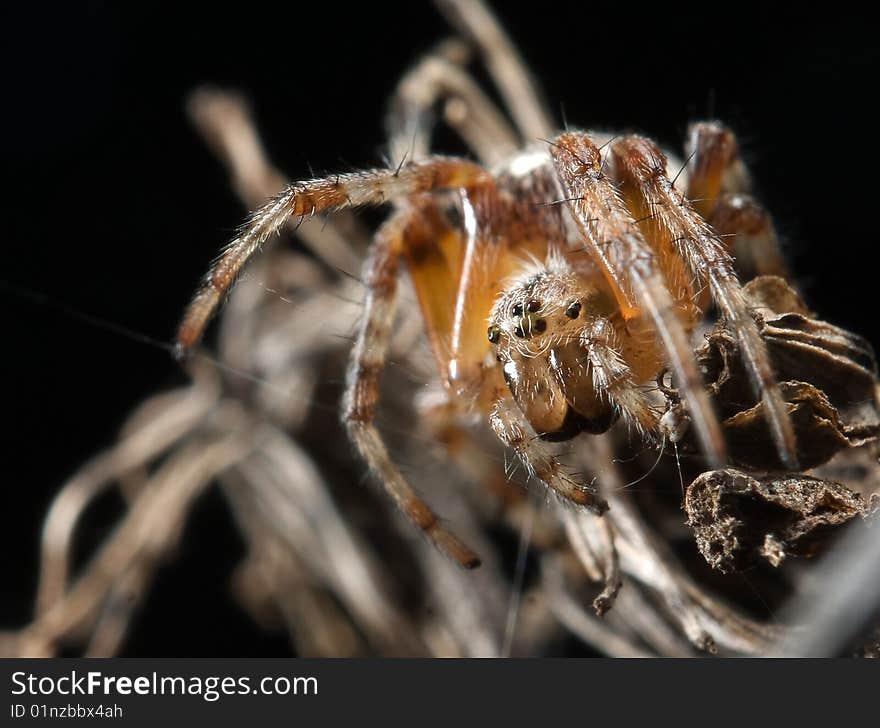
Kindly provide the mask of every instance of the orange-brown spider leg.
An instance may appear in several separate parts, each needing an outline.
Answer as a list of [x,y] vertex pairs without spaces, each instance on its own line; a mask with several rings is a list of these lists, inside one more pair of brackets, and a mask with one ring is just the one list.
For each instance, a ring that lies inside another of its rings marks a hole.
[[[253,209],[283,190],[290,183],[268,160],[248,103],[239,93],[208,87],[203,87],[192,93],[187,104],[187,110],[193,122],[215,154],[224,162],[232,178],[234,188],[247,207]],[[347,271],[359,270],[361,258],[349,242],[352,237],[356,243],[361,244],[370,237],[354,217],[339,211],[332,220],[325,218],[301,226],[288,220],[289,229],[319,258],[331,266]]]
[[490,425],[500,440],[514,451],[530,475],[536,478],[567,501],[587,508],[599,516],[609,509],[607,503],[594,492],[579,484],[568,474],[545,442],[540,439],[528,423],[519,407],[508,393],[498,399],[490,415]]
[[448,41],[425,57],[400,80],[392,100],[387,125],[389,131],[391,160],[421,159],[429,155],[431,115],[437,102],[445,101],[446,120],[476,154],[482,163],[492,166],[513,155],[518,147],[517,135],[494,104],[469,75],[452,59],[464,55],[460,41]]
[[342,208],[382,204],[421,192],[470,186],[488,175],[481,167],[469,161],[444,157],[433,157],[423,161],[412,162],[399,169],[378,169],[301,182],[291,185],[253,214],[241,233],[232,241],[208,273],[204,283],[188,307],[177,334],[177,354],[182,357],[196,344],[223,297],[251,256],[292,217],[306,218],[316,214]]
[[582,334],[581,342],[587,352],[591,375],[595,391],[606,396],[611,403],[618,408],[625,422],[633,426],[643,438],[656,436],[659,429],[659,422],[657,414],[651,406],[646,394],[638,385],[617,344],[616,332],[606,319],[599,319]]
[[707,282],[713,299],[738,342],[744,363],[750,374],[756,393],[763,401],[772,436],[782,463],[790,469],[797,469],[796,439],[786,403],[777,384],[766,347],[747,305],[731,259],[720,240],[706,221],[699,215],[666,175],[667,159],[654,143],[643,137],[631,136],[619,139],[612,146],[615,174],[620,182],[624,199],[642,222],[646,237],[659,250],[671,250],[682,260],[698,283]]
[[377,231],[375,243],[364,268],[367,291],[363,315],[348,369],[343,418],[351,439],[372,471],[402,512],[444,553],[465,568],[474,568],[480,564],[477,555],[443,527],[437,517],[413,490],[393,463],[374,421],[379,395],[379,379],[387,353],[395,311],[398,283],[398,271],[410,210],[401,208]]
[[707,458],[713,468],[722,467],[726,460],[726,449],[720,426],[700,377],[686,331],[679,317],[655,255],[612,184],[601,170],[600,151],[588,136],[582,133],[573,132],[561,135],[551,145],[551,154],[563,193],[587,251],[599,264],[620,305],[625,320],[635,326],[645,314],[652,321],[678,381],[680,391],[689,405],[691,419]]
[[789,270],[781,251],[779,241],[770,215],[758,201],[747,193],[749,188],[748,174],[739,154],[735,137],[730,129],[713,122],[701,122],[690,126],[687,149],[690,159],[688,170],[687,195],[698,212],[710,223],[734,258],[736,269],[743,280],[749,280],[757,275],[776,275],[789,278]]
[[686,194],[694,208],[705,219],[709,219],[722,194],[730,192],[737,193],[747,192],[750,187],[750,181],[747,170],[741,159],[736,138],[730,130],[716,122],[701,122],[690,125],[685,151],[688,156]]
[[776,275],[790,280],[791,274],[782,252],[778,237],[770,213],[751,195],[736,193],[726,193],[721,195],[708,221],[733,257],[736,270],[741,280],[746,281],[760,275]]

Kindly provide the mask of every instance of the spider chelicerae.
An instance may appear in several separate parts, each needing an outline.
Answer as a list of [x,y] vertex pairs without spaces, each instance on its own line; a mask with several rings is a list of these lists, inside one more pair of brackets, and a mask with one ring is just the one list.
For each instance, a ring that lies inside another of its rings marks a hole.
[[[466,568],[479,564],[477,555],[448,531],[409,485],[391,458],[375,425],[380,376],[393,329],[399,277],[405,268],[414,288],[447,398],[443,411],[451,421],[476,412],[486,418],[499,439],[514,451],[530,473],[567,501],[600,514],[608,507],[595,491],[562,468],[549,442],[607,430],[619,419],[652,445],[679,440],[690,425],[711,469],[726,463],[725,439],[694,358],[691,335],[713,305],[731,331],[761,402],[781,464],[797,469],[796,437],[756,322],[746,304],[732,259],[760,273],[780,273],[784,270],[770,217],[747,192],[748,178],[732,133],[718,123],[697,123],[690,127],[686,163],[673,162],[650,138],[555,130],[518,56],[491,13],[478,1],[442,0],[440,8],[481,53],[515,123],[513,127],[463,69],[463,45],[448,42],[407,74],[399,85],[389,116],[391,167],[297,182],[257,210],[212,268],[185,315],[177,336],[178,354],[190,352],[247,261],[290,220],[357,206],[390,205],[393,211],[377,231],[364,271],[367,296],[349,367],[343,417],[354,445],[401,510],[445,553]],[[447,121],[473,151],[477,161],[429,153],[432,110],[443,100]],[[669,369],[677,389],[654,385]]]

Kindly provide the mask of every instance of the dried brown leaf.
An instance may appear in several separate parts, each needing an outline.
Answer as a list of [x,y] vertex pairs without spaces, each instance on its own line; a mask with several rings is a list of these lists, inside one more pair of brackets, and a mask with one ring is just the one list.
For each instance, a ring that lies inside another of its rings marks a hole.
[[756,478],[736,469],[730,468],[702,473],[688,488],[685,501],[688,523],[694,530],[699,550],[709,564],[722,572],[737,571],[764,559],[776,567],[788,556],[812,556],[822,548],[838,528],[857,516],[867,516],[870,510],[862,497],[842,484],[798,474],[760,478]]

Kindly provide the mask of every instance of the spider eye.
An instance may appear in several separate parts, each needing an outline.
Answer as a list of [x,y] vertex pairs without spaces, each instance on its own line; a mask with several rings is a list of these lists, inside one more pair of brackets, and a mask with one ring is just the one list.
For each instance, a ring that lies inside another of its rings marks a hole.
[[488,327],[488,340],[493,344],[498,342],[500,337],[500,330],[498,326],[493,326]]
[[547,324],[545,319],[541,318],[536,320],[533,325],[533,327],[538,333],[542,333],[547,329]]
[[524,338],[525,334],[524,330],[521,326],[517,326],[514,330],[514,334],[519,338]]
[[541,302],[533,299],[528,302],[527,306],[527,310],[533,313],[538,311],[541,307]]
[[572,319],[576,319],[578,317],[581,310],[581,302],[575,301],[569,305],[565,312],[566,316]]
[[522,316],[523,312],[523,307],[521,303],[518,303],[513,306],[512,313],[513,317],[518,317]]

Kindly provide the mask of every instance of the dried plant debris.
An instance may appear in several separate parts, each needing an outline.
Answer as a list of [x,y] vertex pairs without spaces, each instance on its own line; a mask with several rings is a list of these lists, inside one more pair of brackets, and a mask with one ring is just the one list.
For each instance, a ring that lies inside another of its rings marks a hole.
[[880,625],[878,625],[869,636],[865,643],[856,649],[853,656],[856,657],[874,659],[880,659]]
[[[757,316],[762,336],[767,343],[783,396],[789,404],[798,442],[798,454],[801,467],[807,469],[826,463],[837,453],[876,440],[880,431],[880,409],[878,405],[877,362],[870,344],[861,337],[815,318],[784,279],[763,275],[746,285],[744,291]],[[697,352],[718,408],[724,418],[723,424],[732,459],[740,466],[762,469],[777,469],[781,467],[770,438],[763,403],[757,401],[734,339],[722,325],[718,325],[706,336],[706,342]]]
[[[803,468],[813,468],[826,462],[842,450],[862,445],[877,436],[878,430],[876,424],[870,428],[848,426],[841,418],[837,409],[833,407],[824,392],[805,382],[789,381],[780,383],[781,393],[790,406],[791,416],[797,436],[799,462]],[[778,463],[772,443],[767,437],[763,403],[759,403],[726,419],[723,424],[732,459],[739,464],[754,467],[775,468]]]
[[819,552],[840,527],[856,517],[870,517],[876,510],[876,498],[867,501],[844,485],[799,474],[757,478],[738,470],[730,468],[703,473],[691,484],[686,492],[685,507],[689,525],[693,528],[699,550],[710,566],[723,572],[737,571],[764,560],[777,567],[787,556],[811,556]]

